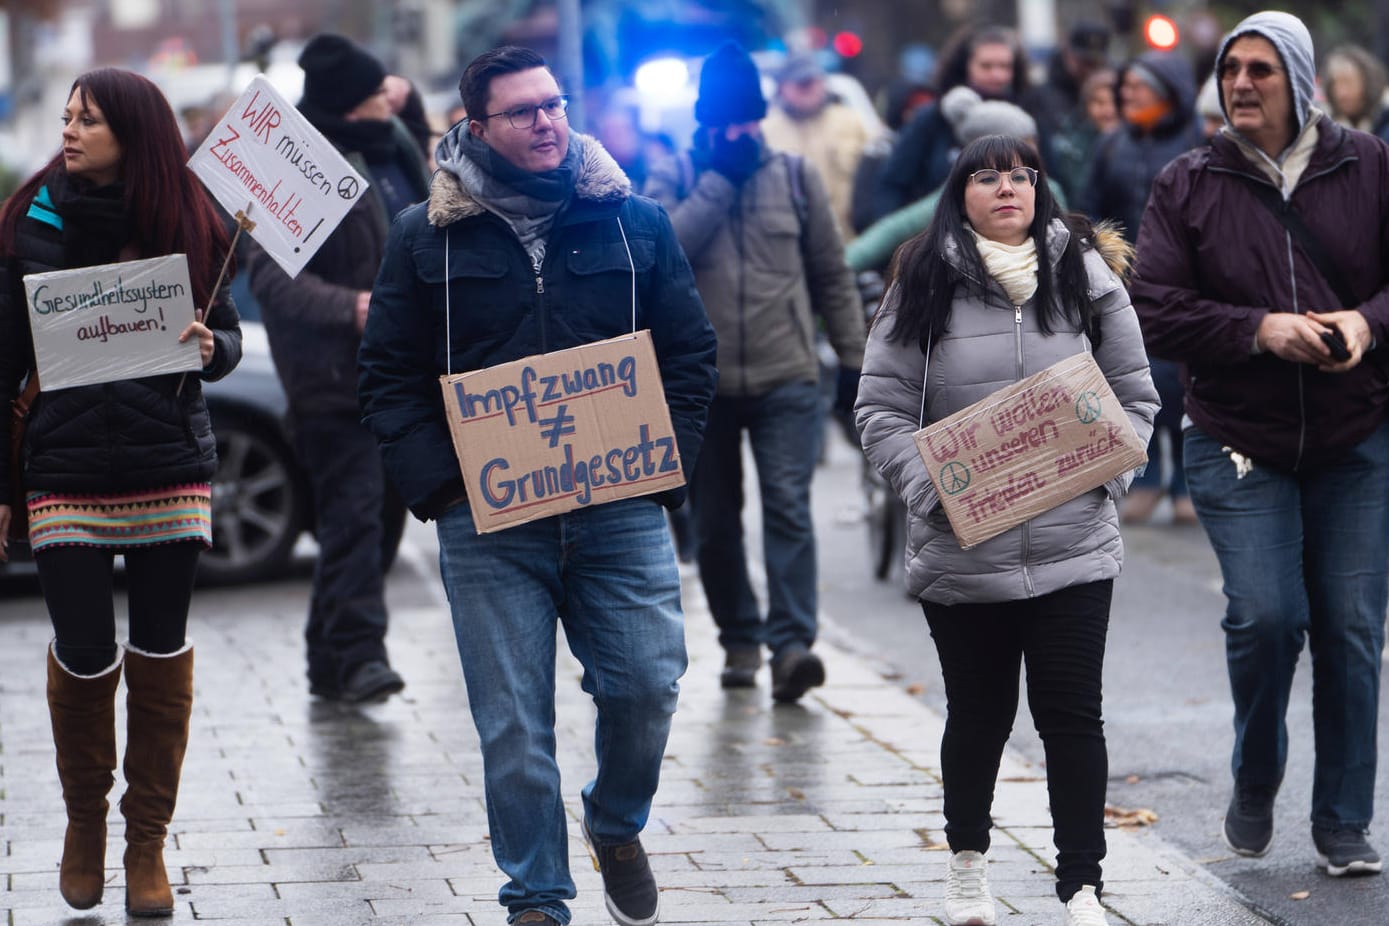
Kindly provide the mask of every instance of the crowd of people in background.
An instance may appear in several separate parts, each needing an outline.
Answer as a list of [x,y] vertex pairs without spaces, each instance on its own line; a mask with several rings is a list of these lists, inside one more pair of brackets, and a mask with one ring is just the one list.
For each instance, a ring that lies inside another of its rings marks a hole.
[[[638,111],[615,101],[571,127],[565,89],[535,51],[503,46],[467,65],[456,109],[432,115],[416,86],[344,36],[318,35],[303,48],[300,111],[371,184],[302,273],[291,278],[249,238],[238,249],[244,298],[259,304],[313,498],[320,550],[305,631],[308,693],[354,703],[385,699],[406,686],[387,658],[381,513],[393,497],[438,530],[443,580],[483,756],[493,855],[508,879],[498,897],[514,923],[561,926],[574,896],[552,726],[556,627],[562,623],[596,707],[597,773],[584,789],[581,829],[602,872],[607,911],[624,926],[655,924],[660,897],[641,844],[686,663],[677,558],[695,563],[725,654],[723,688],[754,688],[768,655],[773,700],[793,704],[827,679],[817,654],[817,558],[810,494],[827,405],[853,421],[865,455],[909,506],[906,586],[921,604],[945,674],[946,923],[991,925],[996,916],[986,877],[993,779],[1017,709],[1020,669],[1044,745],[1066,926],[1103,926],[1105,748],[1100,686],[1113,583],[1123,564],[1121,521],[1203,525],[1221,562],[1236,736],[1225,840],[1242,856],[1267,853],[1288,744],[1282,727],[1294,665],[1311,640],[1318,735],[1311,838],[1329,875],[1379,872],[1369,841],[1389,540],[1389,395],[1375,350],[1389,338],[1388,262],[1389,112],[1385,66],[1357,45],[1331,49],[1318,76],[1309,32],[1287,13],[1248,17],[1221,43],[1208,76],[1178,51],[1123,56],[1120,38],[1099,22],[1075,23],[1038,81],[1015,31],[970,24],[945,42],[933,81],[891,87],[878,129],[830,91],[824,57],[792,53],[765,79],[749,51],[730,41],[703,60],[689,143],[644,132]],[[50,712],[69,821],[59,888],[75,909],[102,899],[106,798],[115,765],[113,696],[123,670],[129,690],[127,908],[135,915],[167,915],[173,907],[161,854],[187,739],[193,656],[185,631],[198,553],[206,546],[215,446],[198,383],[228,374],[240,356],[239,315],[212,272],[230,247],[228,228],[187,169],[170,107],[149,81],[109,68],[79,78],[64,115],[63,150],[0,209],[0,401],[15,399],[34,367],[16,274],[187,251],[202,312],[181,336],[200,345],[201,376],[140,378],[41,397],[23,449],[30,537],[56,635],[47,657]],[[477,533],[439,398],[438,378],[643,329],[650,330],[689,487],[580,509],[490,534]],[[971,549],[958,543],[911,438],[915,431],[1054,361],[1090,351],[1148,452],[1147,463]],[[766,607],[755,590],[743,523],[745,438],[760,487]],[[135,449],[76,427],[78,399],[131,426]],[[109,574],[119,552],[131,583],[130,641],[117,644]],[[14,517],[9,459],[0,456],[0,539]],[[883,305],[864,306],[855,274],[886,276]],[[1320,246],[1332,228],[1367,252]],[[1352,500],[1325,485],[1360,486]]]

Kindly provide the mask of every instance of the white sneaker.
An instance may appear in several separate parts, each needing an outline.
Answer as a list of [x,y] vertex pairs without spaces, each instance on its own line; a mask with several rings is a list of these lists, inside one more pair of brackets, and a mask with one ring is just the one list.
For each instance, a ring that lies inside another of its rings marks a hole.
[[994,902],[988,886],[985,855],[975,851],[963,851],[951,854],[948,863],[945,891],[944,909],[946,926],[996,926],[996,915]]
[[1066,904],[1064,926],[1109,926],[1105,913],[1096,895],[1094,886],[1085,885]]

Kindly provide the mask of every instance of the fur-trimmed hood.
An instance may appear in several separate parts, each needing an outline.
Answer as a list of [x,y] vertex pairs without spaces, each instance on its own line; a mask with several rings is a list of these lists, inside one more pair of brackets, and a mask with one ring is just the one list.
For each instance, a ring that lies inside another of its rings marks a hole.
[[[579,158],[574,185],[574,197],[597,203],[620,202],[632,194],[632,184],[619,165],[594,137],[572,132],[569,139],[570,148],[577,147]],[[435,227],[442,227],[486,211],[486,207],[465,189],[458,176],[443,169],[435,170],[430,186],[427,213],[428,222]],[[465,158],[459,162],[462,171],[480,171],[473,162]]]
[[1127,281],[1136,252],[1133,244],[1125,238],[1121,226],[1113,221],[1105,219],[1093,224],[1092,239],[1095,249],[1109,267],[1121,281]]

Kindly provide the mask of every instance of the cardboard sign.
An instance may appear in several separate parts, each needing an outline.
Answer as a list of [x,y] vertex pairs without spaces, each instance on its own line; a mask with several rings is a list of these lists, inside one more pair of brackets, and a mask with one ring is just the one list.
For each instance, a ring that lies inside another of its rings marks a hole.
[[649,331],[641,332],[465,373],[441,378],[447,417],[477,532],[486,533],[590,505],[659,492],[685,484],[683,470]]
[[263,76],[257,75],[189,160],[189,166],[202,180],[214,197],[231,214],[243,213],[252,224],[248,231],[292,278],[299,273],[369,185],[338,152]]
[[84,385],[169,373],[201,370],[202,364],[196,338],[179,344],[178,335],[196,318],[186,256],[177,254],[157,258],[26,275],[23,279],[37,367],[44,392]]
[[1139,441],[1123,409],[1090,353],[1073,356],[999,391],[915,433],[915,440],[960,546],[967,549],[1145,463],[1146,447]]

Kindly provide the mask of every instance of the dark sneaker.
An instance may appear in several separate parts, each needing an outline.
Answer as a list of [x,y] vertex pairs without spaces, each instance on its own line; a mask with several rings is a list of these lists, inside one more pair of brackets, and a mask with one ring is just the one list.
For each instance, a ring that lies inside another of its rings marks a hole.
[[726,653],[726,663],[721,675],[721,687],[725,689],[751,688],[756,686],[756,674],[761,666],[761,650],[757,647],[729,649]]
[[1366,834],[1355,830],[1333,829],[1313,825],[1312,834],[1318,857],[1318,863],[1326,867],[1328,875],[1335,877],[1362,874],[1378,874],[1382,868],[1380,856],[1367,841]]
[[1227,846],[1237,854],[1247,857],[1262,857],[1269,851],[1273,836],[1273,810],[1277,786],[1246,786],[1236,782],[1234,792],[1224,820],[1223,835]]
[[583,832],[603,882],[606,908],[615,921],[623,926],[650,926],[658,922],[659,904],[658,889],[645,852],[639,838],[624,844],[604,845],[597,843],[584,821]]
[[530,910],[521,914],[516,920],[512,921],[515,926],[560,926],[558,921],[543,912],[539,910]]
[[772,694],[776,701],[786,703],[797,702],[810,688],[824,685],[826,675],[824,665],[817,655],[805,649],[791,649],[772,661],[772,675],[773,679]]
[[390,695],[402,691],[405,684],[401,676],[383,661],[372,660],[361,664],[350,674],[340,691],[340,699],[351,702],[360,703],[384,700]]

